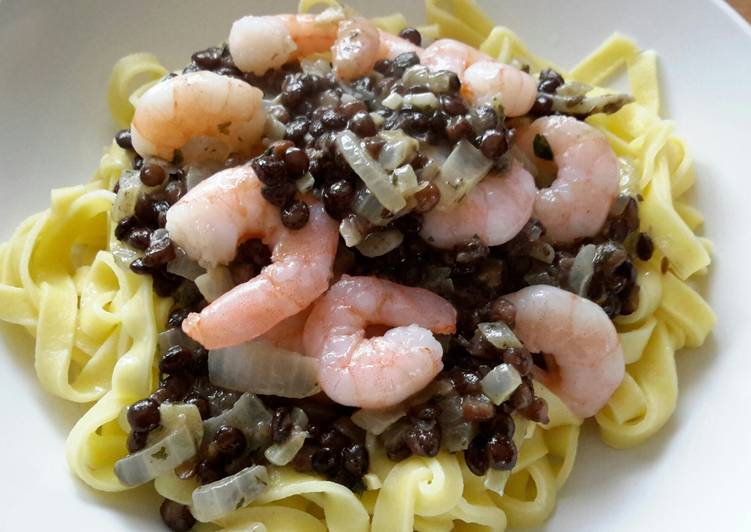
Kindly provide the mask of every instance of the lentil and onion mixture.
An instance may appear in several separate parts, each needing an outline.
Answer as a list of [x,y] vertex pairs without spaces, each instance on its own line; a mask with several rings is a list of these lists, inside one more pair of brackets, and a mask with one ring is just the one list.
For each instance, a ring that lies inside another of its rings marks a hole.
[[[479,322],[501,322],[513,329],[516,309],[503,295],[533,284],[549,284],[569,290],[598,303],[611,318],[635,311],[639,297],[634,261],[649,259],[655,247],[647,234],[639,233],[639,198],[619,196],[599,236],[564,246],[554,246],[544,239],[545,228],[533,218],[511,242],[488,248],[477,236],[451,250],[437,249],[419,236],[424,214],[434,208],[442,196],[432,180],[438,171],[434,150],[450,151],[459,141],[467,141],[499,170],[507,168],[519,119],[507,120],[501,107],[471,107],[460,95],[461,82],[454,72],[427,73],[414,52],[378,62],[371,74],[348,83],[338,81],[325,62],[291,63],[261,76],[240,72],[225,45],[196,52],[183,72],[206,70],[243,80],[262,89],[269,117],[263,151],[249,159],[232,153],[222,166],[251,165],[263,185],[263,198],[278,209],[282,223],[292,230],[305,227],[310,213],[301,195],[310,193],[321,200],[328,214],[346,227],[335,264],[336,274],[371,275],[430,290],[449,300],[458,310],[457,334],[441,337],[444,369],[379,438],[391,460],[400,461],[412,455],[435,456],[443,448],[463,452],[472,473],[513,469],[516,459],[514,414],[542,424],[548,421],[546,402],[534,393],[532,372],[548,370],[549,357],[520,347],[496,348],[477,330]],[[128,258],[132,272],[152,276],[155,293],[174,298],[174,307],[165,326],[174,344],[161,346],[160,383],[154,394],[131,405],[126,416],[131,427],[127,445],[129,453],[145,448],[149,434],[160,426],[160,403],[194,404],[205,421],[230,409],[242,394],[214,386],[209,380],[207,351],[181,333],[182,319],[208,304],[193,281],[179,276],[171,266],[182,254],[164,229],[167,210],[187,192],[194,170],[183,163],[179,152],[173,161],[144,160],[134,153],[129,130],[122,130],[114,140],[131,154],[141,184],[131,212],[118,221],[114,236],[133,252]],[[299,471],[314,472],[359,491],[369,463],[364,430],[351,420],[355,409],[335,404],[321,394],[302,400],[259,395],[271,421],[264,429],[262,447],[251,447],[242,428],[224,424],[201,444],[198,455],[175,470],[180,479],[196,477],[201,484],[210,483],[255,464],[266,464],[265,447],[286,442],[293,431],[293,408],[302,409],[307,417],[307,438],[290,464]],[[410,167],[419,185],[404,211],[395,215],[373,207],[372,195],[337,147],[337,135],[347,130],[360,140],[372,159],[394,167]],[[271,262],[270,250],[258,239],[244,241],[228,268],[234,285],[245,283]],[[479,382],[501,362],[518,370],[522,384],[498,407],[483,392]],[[539,74],[538,96],[528,118],[567,113],[554,103],[554,92],[565,83],[559,74],[548,69]],[[188,530],[195,521],[185,506],[166,500],[161,509],[163,520],[172,530]],[[534,144],[536,156],[551,160],[550,146],[541,134]],[[408,27],[400,35],[418,45],[422,40],[418,31]],[[620,105],[613,103],[591,112],[614,112]]]

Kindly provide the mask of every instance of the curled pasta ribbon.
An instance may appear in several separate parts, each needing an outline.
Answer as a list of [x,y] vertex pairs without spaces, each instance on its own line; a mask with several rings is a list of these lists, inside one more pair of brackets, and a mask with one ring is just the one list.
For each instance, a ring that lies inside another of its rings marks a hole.
[[108,102],[111,115],[120,127],[127,127],[132,119],[138,98],[151,86],[167,74],[167,70],[154,55],[147,53],[136,53],[121,58],[114,66],[108,85]]

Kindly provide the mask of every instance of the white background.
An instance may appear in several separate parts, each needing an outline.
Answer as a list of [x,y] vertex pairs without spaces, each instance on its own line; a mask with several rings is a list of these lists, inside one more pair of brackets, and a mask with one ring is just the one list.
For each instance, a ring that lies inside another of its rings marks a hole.
[[[751,530],[749,479],[751,475],[749,356],[751,322],[749,278],[751,151],[751,29],[723,3],[706,0],[665,1],[637,0],[613,2],[589,1],[520,1],[481,2],[499,23],[514,29],[532,49],[568,68],[615,30],[634,36],[642,47],[658,50],[665,93],[663,112],[677,122],[677,132],[686,137],[698,164],[697,203],[707,215],[706,233],[717,244],[711,274],[704,288],[721,321],[702,349],[678,354],[680,397],[676,414],[658,436],[638,448],[617,452],[601,444],[592,426],[584,431],[574,472],[559,497],[557,511],[541,530],[650,531]],[[5,240],[24,217],[48,206],[50,188],[82,182],[91,174],[114,131],[106,106],[106,84],[113,62],[133,51],[152,51],[171,69],[185,64],[193,51],[221,42],[234,19],[245,14],[293,9],[293,2],[205,2],[180,0],[96,1],[0,0],[0,240]],[[64,456],[64,439],[82,409],[42,393],[34,380],[30,340],[0,325],[0,426],[5,434],[0,445],[0,530],[160,530],[157,502],[146,487],[121,495],[99,494],[85,487],[69,473]],[[369,15],[388,13],[400,8],[419,16],[421,2],[352,2]]]

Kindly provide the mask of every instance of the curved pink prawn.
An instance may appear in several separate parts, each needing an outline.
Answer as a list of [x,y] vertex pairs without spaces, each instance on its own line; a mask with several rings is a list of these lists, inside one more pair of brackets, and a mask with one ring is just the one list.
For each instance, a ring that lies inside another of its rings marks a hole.
[[228,263],[234,258],[238,244],[249,238],[261,238],[272,250],[272,263],[264,268],[259,275],[225,293],[197,314],[190,314],[183,324],[183,331],[208,349],[225,347],[251,340],[265,333],[281,321],[302,311],[327,289],[331,278],[338,239],[337,226],[317,201],[307,200],[310,212],[309,221],[301,230],[290,230],[282,225],[278,210],[262,198],[260,181],[248,165],[219,172],[191,190],[168,211],[166,227],[172,239],[205,268]]
[[[439,296],[424,289],[401,286],[392,282],[372,277],[355,277],[343,276],[325,295],[316,302],[305,326],[303,339],[307,355],[320,358],[319,382],[324,392],[333,400],[340,404],[370,408],[382,408],[395,405],[425,387],[442,369],[442,348],[431,332],[440,333],[451,333],[455,332],[456,312],[450,303]],[[366,328],[372,325],[383,325],[391,327],[383,336],[366,337]]]

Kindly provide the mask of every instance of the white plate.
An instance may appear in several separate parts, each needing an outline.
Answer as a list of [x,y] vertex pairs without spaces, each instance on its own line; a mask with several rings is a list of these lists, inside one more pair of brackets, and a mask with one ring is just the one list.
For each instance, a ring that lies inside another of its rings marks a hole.
[[[751,476],[749,415],[751,360],[751,294],[748,269],[751,219],[748,130],[751,123],[751,28],[723,3],[695,0],[609,2],[603,1],[482,2],[497,22],[515,30],[532,49],[568,67],[617,29],[636,38],[643,47],[658,50],[665,93],[663,111],[677,122],[678,132],[686,137],[698,164],[697,205],[707,214],[706,233],[716,243],[715,258],[706,289],[720,321],[703,349],[679,353],[680,398],[676,414],[658,436],[636,449],[614,451],[600,442],[594,430],[585,431],[575,469],[545,530],[648,531],[751,530],[748,480]],[[192,52],[225,39],[231,22],[258,4],[257,12],[292,8],[292,2],[202,2],[194,0],[85,1],[55,2],[0,0],[0,209],[3,221],[0,238],[4,240],[24,217],[48,206],[50,188],[84,182],[97,164],[102,148],[115,132],[106,109],[106,84],[111,66],[121,56],[134,51],[154,51],[170,68],[185,64]],[[34,377],[30,341],[22,336],[4,334],[0,340],[0,425],[4,432],[0,462],[0,530],[161,530],[155,500],[146,488],[120,495],[97,494],[69,474],[64,457],[64,440],[81,408],[52,398],[40,390]],[[360,2],[366,14],[387,13],[407,5],[414,16],[420,12],[418,2]]]

